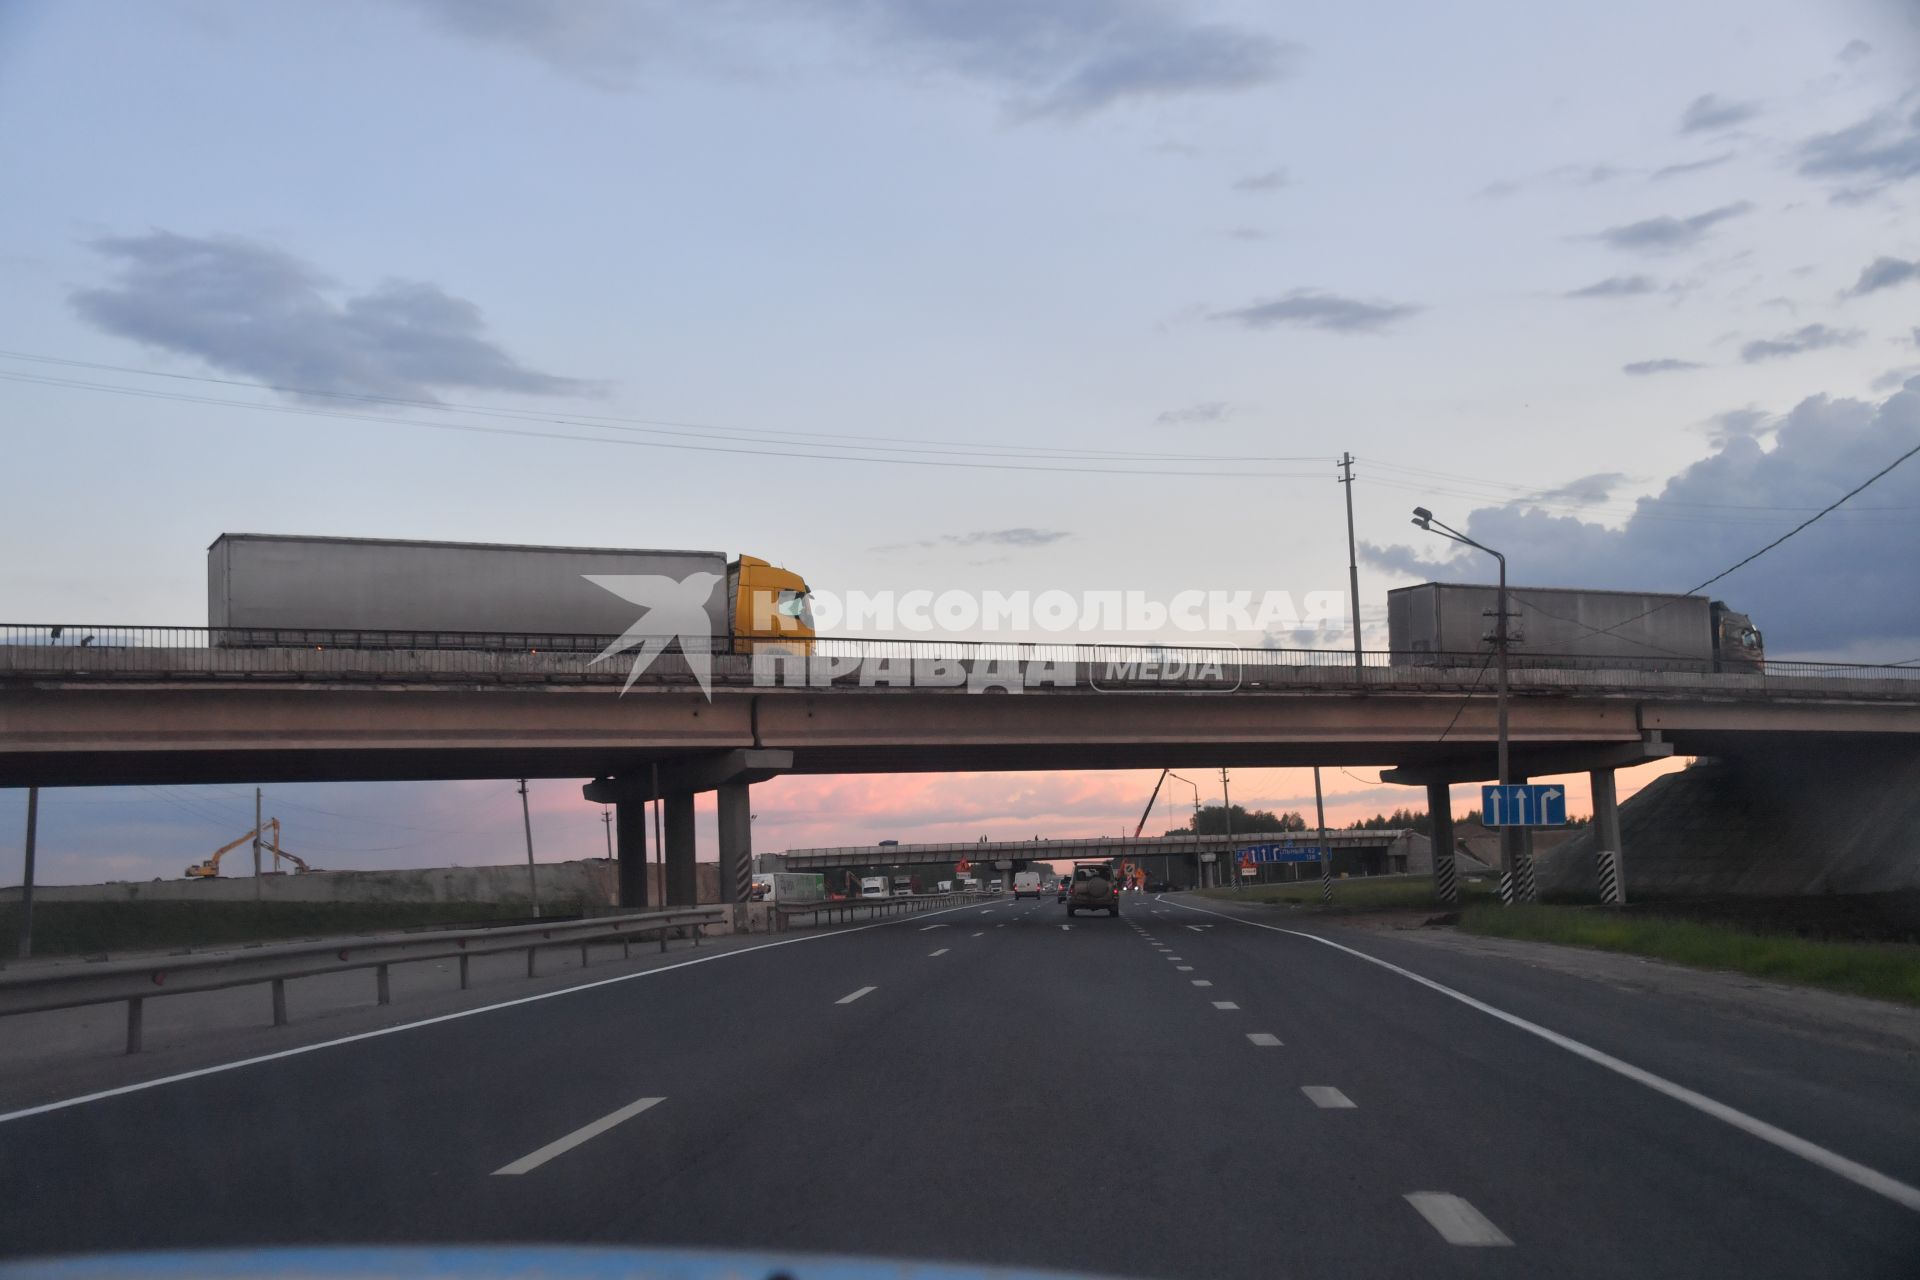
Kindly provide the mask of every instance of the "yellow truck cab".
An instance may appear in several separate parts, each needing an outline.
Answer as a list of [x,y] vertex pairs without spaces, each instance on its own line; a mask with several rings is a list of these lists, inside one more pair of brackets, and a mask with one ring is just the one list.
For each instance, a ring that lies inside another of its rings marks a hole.
[[808,586],[799,575],[761,559],[743,554],[728,564],[728,629],[735,654],[751,654],[757,651],[790,652],[810,655],[815,632]]

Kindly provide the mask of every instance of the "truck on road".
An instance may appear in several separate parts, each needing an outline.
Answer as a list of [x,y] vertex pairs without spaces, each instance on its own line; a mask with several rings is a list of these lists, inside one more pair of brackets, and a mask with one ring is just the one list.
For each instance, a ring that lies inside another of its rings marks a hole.
[[[810,653],[814,631],[808,587],[799,575],[752,556],[729,558],[722,552],[536,546],[384,539],[224,533],[208,548],[208,625],[218,646],[323,644],[416,648],[598,649],[627,631],[650,607],[682,603],[677,583],[705,617],[705,636],[681,629],[675,648],[750,655],[760,649]],[[634,577],[666,580],[635,585]]]
[[1014,895],[1016,900],[1029,896],[1037,899],[1041,896],[1043,880],[1042,873],[1037,870],[1023,870],[1015,873],[1013,879]]
[[[1718,672],[1764,671],[1764,641],[1749,617],[1705,596],[1601,590],[1508,587],[1508,634],[1510,658],[1514,666],[1595,666],[1610,662],[1637,668]],[[1497,586],[1427,583],[1388,592],[1389,645],[1392,665],[1461,665],[1489,652],[1494,641],[1498,593]]]

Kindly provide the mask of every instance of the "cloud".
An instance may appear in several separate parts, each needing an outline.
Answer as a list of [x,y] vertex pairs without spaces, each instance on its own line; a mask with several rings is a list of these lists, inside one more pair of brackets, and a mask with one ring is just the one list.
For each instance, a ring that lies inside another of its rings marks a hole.
[[1577,299],[1622,297],[1641,295],[1653,292],[1657,287],[1657,283],[1646,275],[1611,276],[1581,288],[1569,291],[1563,296]]
[[1843,189],[1834,198],[1858,200],[1887,184],[1920,176],[1920,107],[1904,118],[1892,112],[1883,112],[1844,129],[1807,138],[1800,146],[1798,170],[1804,175],[1865,181],[1867,187]]
[[1855,297],[1907,282],[1920,276],[1920,263],[1882,256],[1863,269],[1857,282],[1848,292]]
[[1688,133],[1726,129],[1751,119],[1759,113],[1760,107],[1756,103],[1729,101],[1710,93],[1702,95],[1691,102],[1682,114],[1679,132]]
[[1771,414],[1749,407],[1724,412],[1715,416],[1708,424],[1709,438],[1716,446],[1737,438],[1758,439],[1773,432],[1778,424]]
[[1657,181],[1716,168],[1730,161],[1735,153],[1729,151],[1694,161],[1671,164],[1654,170],[1650,176],[1652,180]]
[[1658,358],[1629,363],[1620,367],[1623,373],[1634,376],[1644,376],[1662,373],[1694,370],[1705,366],[1695,362],[1672,358]]
[[1682,219],[1666,215],[1604,229],[1593,237],[1611,248],[1620,250],[1661,252],[1685,248],[1697,243],[1717,224],[1749,212],[1753,207],[1750,202],[1742,201],[1717,207]]
[[1856,38],[1849,41],[1839,52],[1836,56],[1839,61],[1849,64],[1854,64],[1871,55],[1873,51],[1873,46],[1865,40]]
[[1741,359],[1750,363],[1839,346],[1851,345],[1863,335],[1857,330],[1838,330],[1817,322],[1777,338],[1750,341],[1741,348]]
[[1535,501],[1568,503],[1586,505],[1606,502],[1613,491],[1628,480],[1628,476],[1618,472],[1603,472],[1583,476],[1559,486],[1542,492],[1535,496]]
[[1253,303],[1241,308],[1211,313],[1209,320],[1235,323],[1250,329],[1267,329],[1282,325],[1294,325],[1343,332],[1376,332],[1423,309],[1413,304],[1363,300],[1310,289],[1296,289],[1278,298]]
[[89,246],[118,267],[119,277],[110,287],[75,290],[69,299],[82,318],[105,332],[204,361],[216,369],[275,384],[330,393],[432,401],[435,390],[488,390],[530,395],[575,395],[593,392],[592,385],[526,368],[485,337],[481,308],[430,283],[390,280],[373,289],[332,299],[340,288],[298,258],[272,246],[233,237],[196,238],[157,230],[144,236],[98,238]]
[[1232,407],[1228,402],[1216,401],[1196,404],[1185,408],[1162,411],[1155,419],[1156,425],[1169,426],[1187,426],[1216,424],[1225,421],[1232,413]]
[[1292,184],[1286,168],[1276,168],[1261,173],[1241,178],[1232,184],[1232,188],[1237,191],[1252,193],[1267,192],[1282,189]]
[[782,25],[824,30],[896,66],[906,62],[994,88],[1021,118],[1076,118],[1125,102],[1257,88],[1285,79],[1298,56],[1298,47],[1248,27],[1196,20],[1169,0],[968,0],[964,3],[917,0],[703,0],[700,4],[637,0],[408,0],[435,24],[466,39],[511,48],[599,88],[629,89],[652,64],[693,61],[737,66],[742,59],[782,60],[801,42],[775,33]]
[[1271,238],[1270,233],[1257,227],[1239,226],[1228,229],[1224,234],[1229,238],[1244,241],[1264,241]]
[[1043,547],[1073,537],[1069,532],[1028,527],[1012,527],[1003,529],[974,531],[960,534],[947,534],[932,538],[875,547],[874,551],[888,551],[908,549],[932,549],[940,547],[994,547],[1021,550]]
[[[1667,481],[1659,495],[1638,499],[1633,515],[1618,529],[1520,504],[1476,509],[1462,527],[1472,538],[1509,553],[1512,578],[1519,584],[1667,591],[1685,590],[1738,562],[1920,444],[1920,393],[1902,390],[1877,403],[1819,396],[1808,398],[1779,420],[1771,449],[1748,434],[1727,436],[1711,453]],[[1753,615],[1774,657],[1840,652],[1903,659],[1920,652],[1920,593],[1912,590],[1913,565],[1920,562],[1920,525],[1909,514],[1920,502],[1920,458],[1891,472],[1854,501],[1711,588],[1712,594]],[[1485,557],[1433,558],[1409,546],[1366,546],[1368,562],[1421,579],[1485,581]]]

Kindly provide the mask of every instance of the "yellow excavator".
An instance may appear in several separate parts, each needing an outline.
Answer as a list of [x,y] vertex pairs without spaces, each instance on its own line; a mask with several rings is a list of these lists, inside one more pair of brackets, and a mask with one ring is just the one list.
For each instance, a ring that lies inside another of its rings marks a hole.
[[[250,830],[217,850],[204,862],[191,865],[184,871],[187,878],[210,878],[219,876],[219,864],[226,854],[244,844],[251,842],[259,833],[262,837],[261,848],[274,855],[276,875],[279,861],[283,858],[293,863],[297,874],[306,874],[313,870],[304,860],[280,847],[281,828],[277,817],[268,820],[262,829]],[[271,828],[271,836],[265,836],[264,829]]]

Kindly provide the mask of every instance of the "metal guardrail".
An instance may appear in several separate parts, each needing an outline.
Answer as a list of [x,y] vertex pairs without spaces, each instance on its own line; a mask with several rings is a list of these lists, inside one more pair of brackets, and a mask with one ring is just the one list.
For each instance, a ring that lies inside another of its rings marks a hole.
[[[593,660],[614,636],[513,633],[309,630],[0,623],[0,677],[67,679],[327,679],[379,682],[455,679],[510,683],[625,683],[628,662]],[[1066,667],[1092,687],[1211,689],[1339,687],[1398,691],[1492,686],[1487,649],[1438,654],[1365,650],[1356,669],[1351,650],[818,637],[811,661],[788,653],[773,658],[783,685],[803,670],[802,682],[859,684],[858,662],[874,660],[961,664],[969,674],[987,664]],[[1760,670],[1716,671],[1711,663],[1674,657],[1598,657],[1521,652],[1513,657],[1515,691],[1712,689],[1716,691],[1910,697],[1920,694],[1920,666],[1768,660]],[[756,656],[728,651],[728,640],[711,641],[711,682],[723,686],[756,684]],[[641,679],[652,684],[690,684],[693,679],[683,652],[663,653]]]
[[939,907],[954,906],[1000,896],[989,893],[953,892],[942,894],[925,894],[908,897],[868,898],[773,904],[780,931],[786,931],[800,915],[808,915],[810,924],[829,923],[845,923],[914,913]]
[[292,979],[374,968],[378,1004],[390,1004],[389,967],[394,964],[458,958],[460,989],[469,987],[469,964],[472,957],[525,952],[528,977],[535,976],[537,951],[545,947],[580,946],[584,969],[589,945],[620,941],[624,958],[634,942],[657,934],[661,952],[675,930],[688,930],[697,946],[701,926],[731,920],[731,908],[722,905],[427,935],[392,934],[255,947],[230,952],[168,956],[153,959],[49,966],[44,971],[0,972],[0,1016],[121,1002],[127,1002],[127,1054],[141,1050],[144,1003],[149,998],[271,983],[274,1026],[287,1025],[286,983]]

